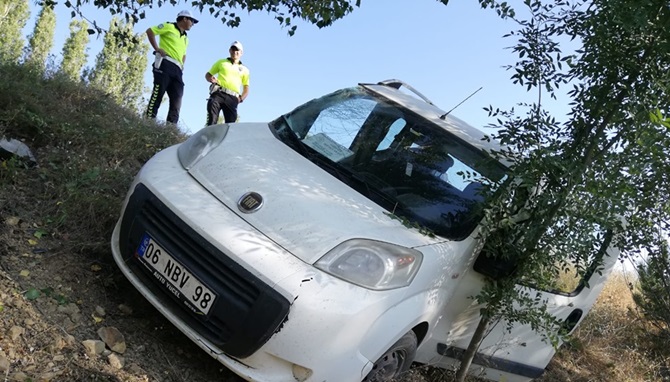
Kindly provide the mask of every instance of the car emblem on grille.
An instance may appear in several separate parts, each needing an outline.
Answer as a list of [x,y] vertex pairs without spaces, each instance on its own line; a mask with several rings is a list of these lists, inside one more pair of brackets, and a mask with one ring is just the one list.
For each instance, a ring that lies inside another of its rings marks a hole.
[[254,212],[258,210],[262,207],[263,203],[263,199],[261,195],[255,192],[248,192],[242,196],[238,202],[238,207],[242,213],[250,213]]

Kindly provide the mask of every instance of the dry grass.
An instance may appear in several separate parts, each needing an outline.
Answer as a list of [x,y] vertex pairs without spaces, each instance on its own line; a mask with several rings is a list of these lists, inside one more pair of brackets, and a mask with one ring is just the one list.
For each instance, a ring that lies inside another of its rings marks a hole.
[[[75,248],[90,257],[94,249],[105,254],[108,250],[108,239],[118,214],[118,210],[132,177],[146,159],[162,148],[182,140],[184,136],[175,127],[155,125],[115,106],[101,94],[80,88],[76,85],[57,78],[45,80],[17,67],[0,65],[0,134],[21,139],[35,149],[42,163],[38,169],[24,169],[20,163],[6,164],[0,169],[0,215],[17,216],[23,210],[40,210],[45,220],[39,227],[60,243],[62,253],[68,253]],[[663,344],[654,334],[655,328],[644,321],[636,311],[627,280],[622,274],[615,274],[609,281],[594,308],[577,330],[571,342],[563,346],[539,382],[636,382],[641,381],[670,382],[670,344]],[[413,370],[402,382],[427,382],[450,381],[450,372],[425,366]],[[28,170],[32,176],[24,176]]]
[[630,277],[622,273],[615,273],[606,284],[593,309],[574,333],[571,342],[564,345],[549,366],[546,373],[539,381],[546,382],[591,382],[600,381],[651,382],[670,381],[669,366],[670,352],[666,344],[661,344],[658,338],[654,336],[654,329],[644,321],[636,309],[629,286],[632,281]]
[[[537,382],[670,382],[670,344],[666,344],[654,335],[656,329],[644,320],[637,311],[629,286],[634,280],[628,275],[618,272],[610,278],[593,308],[575,332],[570,342],[563,345],[548,367],[545,373]],[[426,366],[418,366],[402,378],[398,382],[447,382],[453,380],[453,372]],[[476,378],[468,378],[468,382],[485,382]]]

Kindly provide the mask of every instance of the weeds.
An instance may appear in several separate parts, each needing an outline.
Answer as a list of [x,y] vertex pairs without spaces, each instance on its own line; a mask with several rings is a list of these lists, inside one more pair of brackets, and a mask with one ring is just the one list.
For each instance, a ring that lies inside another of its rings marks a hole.
[[571,381],[576,382],[599,381],[653,382],[668,381],[661,375],[664,361],[670,354],[667,349],[661,349],[655,343],[655,333],[648,323],[639,316],[629,286],[631,282],[624,273],[616,272],[608,281],[595,306],[573,334],[571,340],[561,348],[544,375],[539,381],[544,382],[558,382]]
[[[31,169],[20,165],[17,159],[0,162],[0,182],[4,185],[11,184],[12,188],[2,187],[0,191],[25,196],[12,198],[16,205],[4,207],[16,210],[38,210],[47,225],[46,229],[68,249],[75,251],[88,250],[106,250],[123,199],[134,176],[142,165],[158,151],[185,139],[185,134],[173,126],[161,126],[113,103],[105,94],[57,75],[45,79],[18,65],[0,65],[0,133],[9,138],[19,139],[28,145],[37,159],[39,165]],[[0,200],[9,199],[0,194]]]
[[642,311],[649,322],[655,326],[660,336],[666,340],[670,340],[670,250],[665,242],[657,251],[653,252],[650,251],[646,259],[638,265],[639,282],[634,294],[635,301]]
[[[60,253],[79,252],[86,255],[93,251],[107,251],[111,233],[130,183],[141,166],[158,151],[186,139],[185,135],[173,126],[160,126],[112,103],[106,95],[58,76],[45,79],[18,66],[0,64],[0,135],[22,140],[30,146],[38,161],[38,166],[28,167],[16,158],[0,162],[0,215],[20,216],[22,211],[37,211],[43,224],[32,233],[36,240],[48,235],[61,243]],[[670,381],[669,351],[666,343],[658,336],[659,332],[636,312],[626,278],[616,274],[607,284],[595,307],[550,364],[541,382],[625,381],[629,382]],[[413,368],[411,381],[437,382],[450,380],[452,372],[421,366]],[[59,304],[66,304],[68,299],[49,288],[33,289],[26,292],[29,299],[44,296],[55,299]]]
[[5,160],[0,160],[0,184],[8,185],[14,182],[15,179],[20,170],[21,166],[20,160],[16,157],[12,157]]

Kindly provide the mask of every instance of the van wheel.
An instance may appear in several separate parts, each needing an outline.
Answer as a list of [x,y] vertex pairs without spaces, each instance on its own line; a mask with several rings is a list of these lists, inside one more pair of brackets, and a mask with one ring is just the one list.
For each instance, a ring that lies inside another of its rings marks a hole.
[[417,338],[414,332],[410,331],[401,338],[375,362],[373,368],[370,372],[363,380],[363,382],[387,382],[391,381],[402,373],[408,370],[412,363],[415,357],[417,348]]

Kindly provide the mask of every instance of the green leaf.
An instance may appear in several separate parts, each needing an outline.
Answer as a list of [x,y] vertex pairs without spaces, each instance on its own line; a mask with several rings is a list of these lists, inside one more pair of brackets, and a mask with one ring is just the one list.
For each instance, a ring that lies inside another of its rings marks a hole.
[[33,234],[34,237],[38,238],[38,239],[42,237],[48,233],[46,230],[42,229],[37,229]]
[[54,296],[54,298],[59,305],[64,305],[68,304],[69,301],[68,300],[65,296],[58,294],[60,295]]
[[48,297],[52,295],[54,291],[54,289],[50,287],[48,287],[40,290],[44,295]]
[[41,295],[40,291],[35,288],[29,288],[25,293],[25,295],[24,295],[27,300],[33,300],[37,299]]

